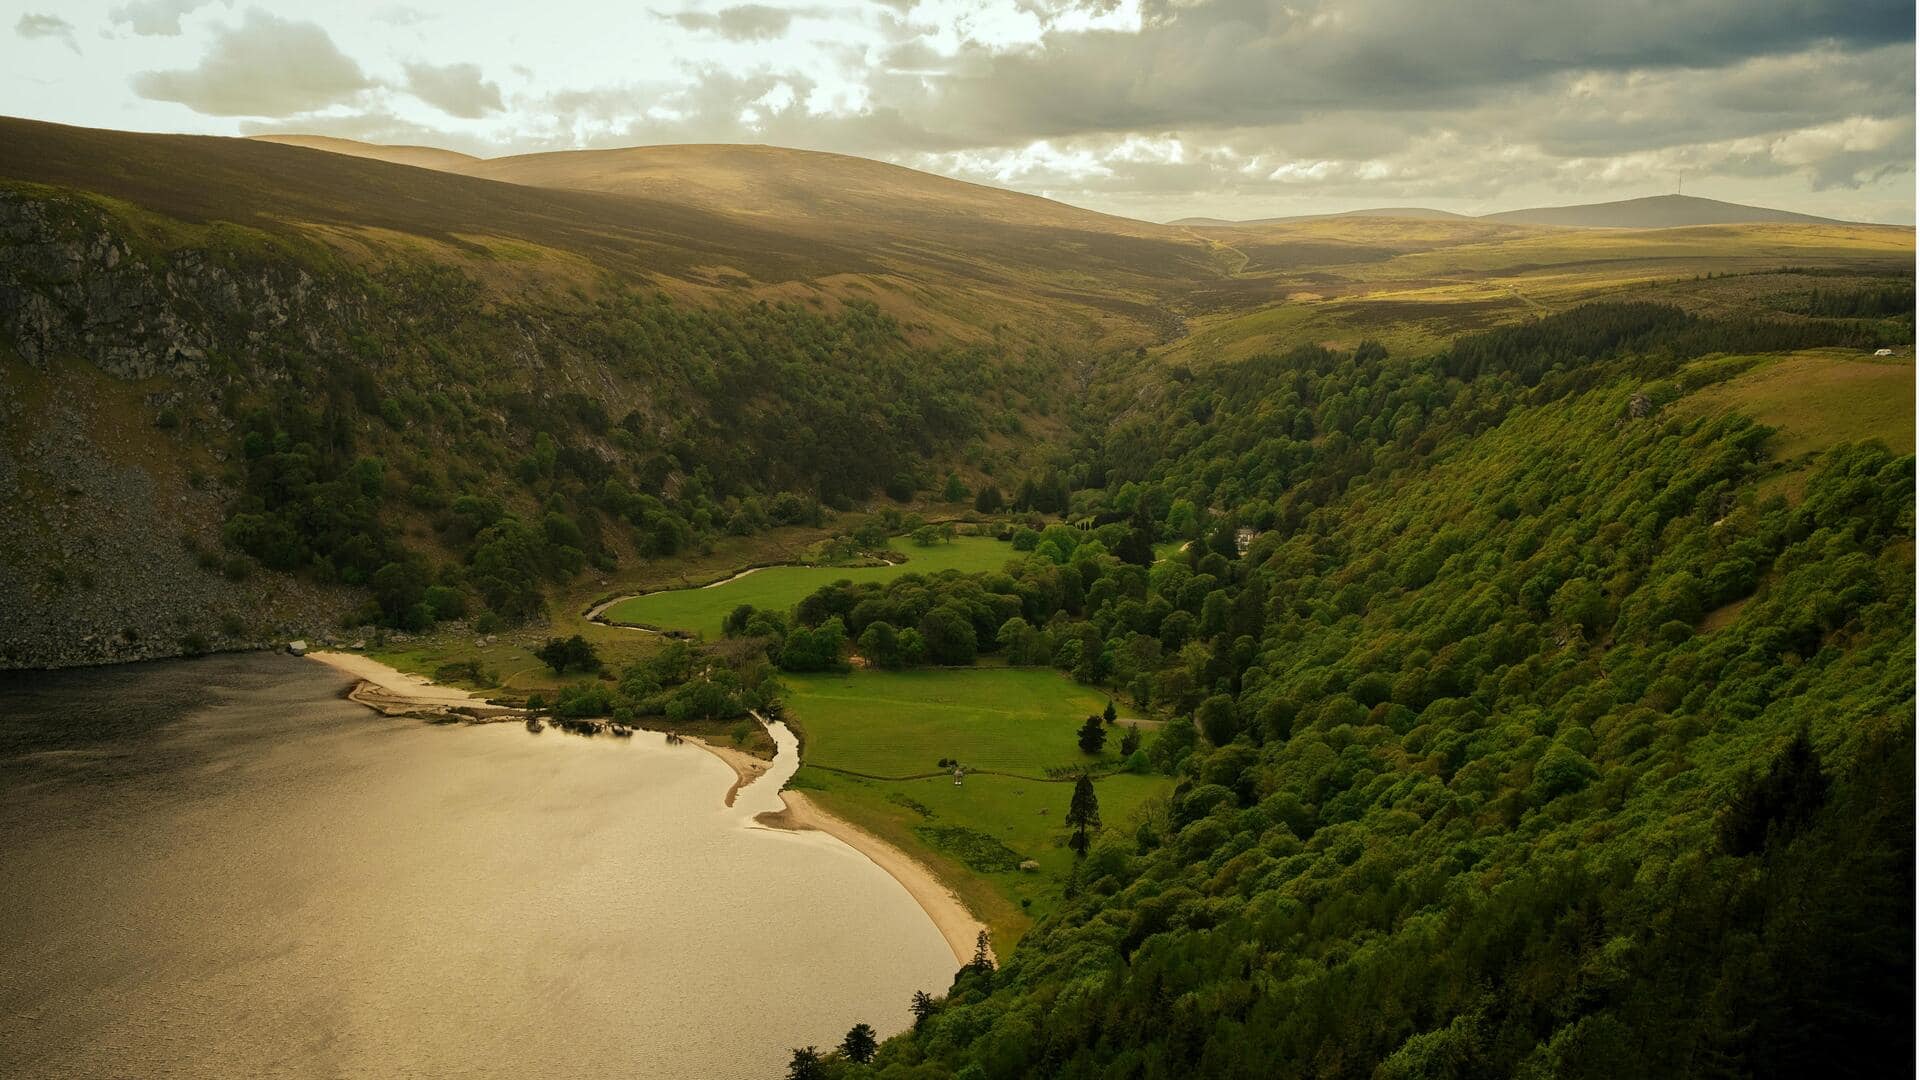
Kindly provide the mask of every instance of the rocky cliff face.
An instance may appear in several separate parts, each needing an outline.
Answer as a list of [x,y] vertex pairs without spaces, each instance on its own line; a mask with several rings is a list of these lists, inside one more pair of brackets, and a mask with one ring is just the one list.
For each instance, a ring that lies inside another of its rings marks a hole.
[[6,522],[0,544],[0,667],[55,667],[161,657],[212,649],[253,647],[294,635],[321,636],[356,599],[348,590],[319,588],[226,559],[218,544],[219,528],[230,493],[218,481],[225,437],[217,427],[165,423],[185,402],[217,402],[230,376],[218,361],[222,354],[244,358],[248,372],[270,378],[287,343],[305,343],[322,356],[359,312],[298,265],[226,266],[204,251],[149,254],[114,228],[110,217],[80,198],[0,191],[0,500]]
[[249,360],[271,362],[272,347],[292,340],[323,354],[362,316],[365,304],[343,300],[338,289],[322,289],[304,268],[275,260],[250,266],[226,265],[204,250],[186,249],[163,256],[138,250],[100,209],[75,196],[35,197],[15,191],[0,191],[0,327],[19,359],[42,369],[58,357],[78,357],[121,379],[138,380],[160,376],[188,380],[208,377],[208,357],[220,348],[250,351]]

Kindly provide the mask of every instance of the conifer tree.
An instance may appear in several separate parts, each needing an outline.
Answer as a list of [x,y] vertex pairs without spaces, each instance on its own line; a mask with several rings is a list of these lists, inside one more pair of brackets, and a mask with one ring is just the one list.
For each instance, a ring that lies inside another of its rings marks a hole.
[[1096,793],[1090,776],[1083,772],[1076,782],[1069,810],[1065,820],[1067,824],[1076,830],[1069,844],[1077,855],[1084,855],[1090,843],[1087,832],[1089,828],[1096,828],[1101,824]]

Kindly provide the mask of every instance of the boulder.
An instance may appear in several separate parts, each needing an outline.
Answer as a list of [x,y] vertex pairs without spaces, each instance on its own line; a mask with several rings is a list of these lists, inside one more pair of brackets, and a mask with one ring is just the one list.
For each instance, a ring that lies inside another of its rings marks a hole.
[[294,656],[304,656],[308,651],[308,644],[305,640],[297,639],[290,641],[287,645],[287,649],[288,653]]

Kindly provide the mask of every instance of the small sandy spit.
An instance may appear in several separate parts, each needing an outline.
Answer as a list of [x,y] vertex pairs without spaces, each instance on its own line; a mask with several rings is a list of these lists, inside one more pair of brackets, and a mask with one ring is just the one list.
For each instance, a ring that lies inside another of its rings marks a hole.
[[467,691],[434,683],[417,675],[405,673],[364,655],[331,651],[317,651],[306,654],[309,658],[359,680],[346,697],[388,716],[444,720],[479,721],[512,719],[523,715],[521,710],[492,704]]

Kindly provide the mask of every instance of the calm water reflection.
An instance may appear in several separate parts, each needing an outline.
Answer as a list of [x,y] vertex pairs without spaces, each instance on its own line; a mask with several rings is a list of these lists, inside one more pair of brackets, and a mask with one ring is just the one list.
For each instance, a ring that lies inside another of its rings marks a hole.
[[938,932],[902,889],[861,855],[819,834],[787,834],[749,827],[762,791],[730,810],[720,805],[732,773],[705,752],[642,733],[629,740],[527,734],[519,725],[442,728],[380,717],[338,698],[342,678],[309,661],[254,655],[0,680],[0,1077],[374,1076],[759,1077],[778,1075],[792,1044],[833,1044],[855,1020],[898,1031],[913,990],[943,990],[954,963]]

